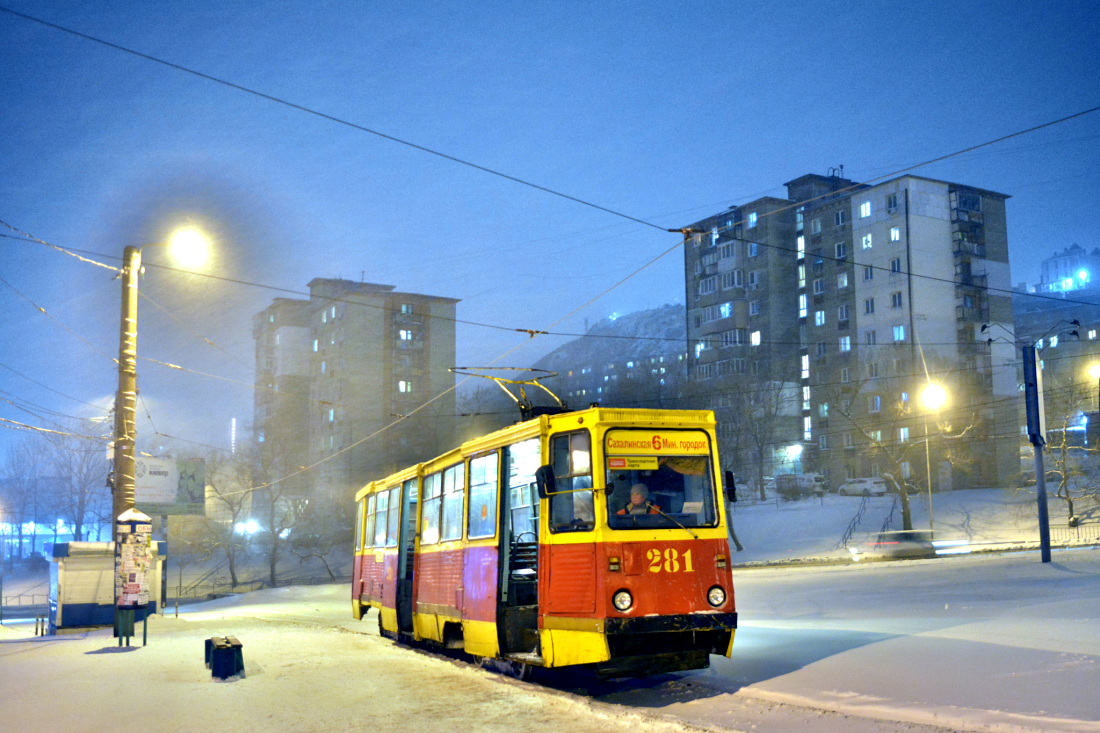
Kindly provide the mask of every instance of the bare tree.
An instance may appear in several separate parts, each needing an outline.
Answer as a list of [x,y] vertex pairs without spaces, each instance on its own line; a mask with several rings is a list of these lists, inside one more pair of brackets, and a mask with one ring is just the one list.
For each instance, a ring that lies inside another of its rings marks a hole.
[[239,583],[238,572],[240,562],[247,553],[248,546],[244,537],[236,531],[237,524],[248,518],[252,508],[252,459],[244,454],[211,453],[205,457],[208,497],[212,503],[211,516],[206,517],[198,541],[199,548],[206,555],[220,554],[224,556],[229,570],[231,583],[235,586]]
[[57,515],[72,524],[74,541],[85,540],[85,524],[96,522],[110,504],[110,494],[107,487],[108,464],[106,460],[105,443],[83,437],[94,433],[94,427],[89,423],[82,423],[72,430],[73,435],[53,436],[49,439],[50,464],[58,480],[55,486],[53,499]]
[[1047,423],[1047,448],[1052,458],[1052,464],[1046,474],[1056,477],[1058,482],[1055,496],[1066,503],[1069,526],[1076,526],[1080,521],[1078,505],[1082,499],[1092,499],[1094,503],[1100,503],[1100,488],[1088,485],[1083,479],[1088,475],[1091,461],[1100,451],[1097,447],[1084,445],[1085,441],[1074,441],[1071,437],[1082,420],[1084,413],[1094,396],[1093,385],[1055,377],[1044,384],[1044,400]]
[[[0,495],[3,499],[3,505],[6,521],[15,527],[16,541],[15,555],[23,558],[24,528],[28,523],[37,528],[47,510],[46,500],[40,494],[40,471],[46,462],[44,458],[46,447],[43,438],[31,438],[9,448],[5,457]],[[33,535],[31,541],[32,549],[36,541]]]
[[[720,446],[726,465],[737,467],[736,473],[750,476],[761,500],[765,499],[765,474],[774,467],[773,452],[782,435],[789,431],[791,421],[797,420],[797,387],[793,384],[745,375],[743,379],[735,380],[717,394],[708,394],[705,402],[718,403]],[[697,401],[689,393],[688,401]]]
[[346,503],[313,501],[305,506],[300,519],[296,524],[291,537],[290,549],[303,563],[307,560],[313,558],[320,560],[333,583],[338,579],[333,567],[335,559],[350,552],[353,542],[354,506]]

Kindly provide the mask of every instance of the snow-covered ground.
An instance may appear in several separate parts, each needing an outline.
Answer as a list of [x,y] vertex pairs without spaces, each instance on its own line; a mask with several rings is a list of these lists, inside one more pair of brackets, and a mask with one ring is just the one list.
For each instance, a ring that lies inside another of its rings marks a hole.
[[[735,577],[740,624],[733,659],[713,658],[711,670],[582,688],[566,677],[528,685],[459,662],[399,646],[377,636],[375,613],[358,622],[352,619],[347,585],[281,588],[191,606],[174,615],[150,619],[148,647],[119,648],[109,631],[36,638],[26,622],[0,627],[0,719],[3,730],[111,731],[138,725],[164,731],[265,729],[295,731],[370,730],[557,732],[727,730],[879,733],[889,731],[1100,732],[1100,549],[1056,550],[1053,563],[1042,564],[1035,550],[911,561],[787,567],[762,563],[797,556],[846,556],[835,548],[861,499],[829,496],[821,500],[738,507],[734,515],[739,538],[745,545]],[[1035,540],[1034,500],[1001,491],[934,495],[937,533],[955,532],[974,541],[1018,543]],[[203,664],[203,639],[229,633],[243,641],[246,676],[217,683]],[[889,499],[871,499],[859,532],[877,532],[889,508]]]
[[[732,505],[731,522],[744,550],[734,555],[734,562],[744,564],[815,558],[847,558],[851,555],[841,542],[860,507],[863,497],[829,495],[792,502],[772,500],[760,503],[740,502]],[[974,550],[993,549],[1038,543],[1037,503],[1034,492],[996,489],[976,489],[932,494],[931,517],[937,540],[966,540]],[[850,548],[866,548],[868,540],[881,531],[887,519],[892,518],[888,529],[901,529],[901,509],[893,494],[881,497],[869,497],[861,517],[846,546]],[[1051,497],[1048,502],[1050,523],[1055,540],[1064,540],[1067,515],[1064,503]],[[913,528],[929,528],[929,498],[925,493],[910,497]],[[1072,534],[1100,541],[1100,525],[1095,522]]]

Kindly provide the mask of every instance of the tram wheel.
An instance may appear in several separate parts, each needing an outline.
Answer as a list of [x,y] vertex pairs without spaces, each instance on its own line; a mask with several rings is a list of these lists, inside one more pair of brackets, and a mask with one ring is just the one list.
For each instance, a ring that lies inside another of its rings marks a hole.
[[511,661],[508,666],[508,674],[515,679],[522,681],[529,681],[534,667],[528,663]]

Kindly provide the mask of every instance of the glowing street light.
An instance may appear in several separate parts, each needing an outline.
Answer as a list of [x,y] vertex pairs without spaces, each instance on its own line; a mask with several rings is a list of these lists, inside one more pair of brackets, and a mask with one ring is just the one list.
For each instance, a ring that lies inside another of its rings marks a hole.
[[927,485],[929,509],[929,520],[930,530],[934,530],[932,494],[932,478],[930,460],[930,453],[928,420],[929,414],[937,414],[947,402],[947,392],[942,386],[934,383],[928,383],[922,391],[920,396],[921,402],[925,409],[924,417]]
[[1100,411],[1100,363],[1094,363],[1089,366],[1088,372],[1089,376],[1098,382],[1098,411]]
[[141,257],[144,246],[169,246],[175,259],[190,267],[201,267],[205,261],[208,244],[204,235],[192,226],[177,230],[166,242],[146,244],[142,247],[127,246],[124,251],[122,277],[122,299],[119,360],[119,384],[115,407],[114,473],[112,505],[112,524],[124,512],[134,507],[137,380],[137,324],[138,278],[142,266]]

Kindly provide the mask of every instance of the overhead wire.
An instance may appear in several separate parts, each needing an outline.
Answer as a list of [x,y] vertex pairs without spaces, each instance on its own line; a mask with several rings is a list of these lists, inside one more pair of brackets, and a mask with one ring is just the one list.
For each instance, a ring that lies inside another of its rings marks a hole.
[[[526,180],[442,152],[419,144],[258,91],[106,40],[0,6],[1,11],[92,42],[103,45],[194,76],[339,124],[490,174],[651,228],[664,229],[656,224]],[[1035,126],[906,167],[892,174],[854,185],[852,189],[861,188],[877,180],[884,180],[929,165],[1098,111],[1100,106],[1083,111]],[[683,244],[679,242],[675,247],[669,248],[553,324],[559,323],[610,292]],[[532,337],[549,334],[548,329],[513,329],[527,333]],[[455,388],[451,388],[425,403],[417,411]],[[494,363],[520,346],[516,346],[490,363]],[[688,234],[685,230],[683,239],[686,243]],[[843,191],[827,194],[833,197]],[[182,368],[160,362],[173,368]],[[805,201],[793,205],[806,205]],[[910,273],[914,278],[921,275]]]

